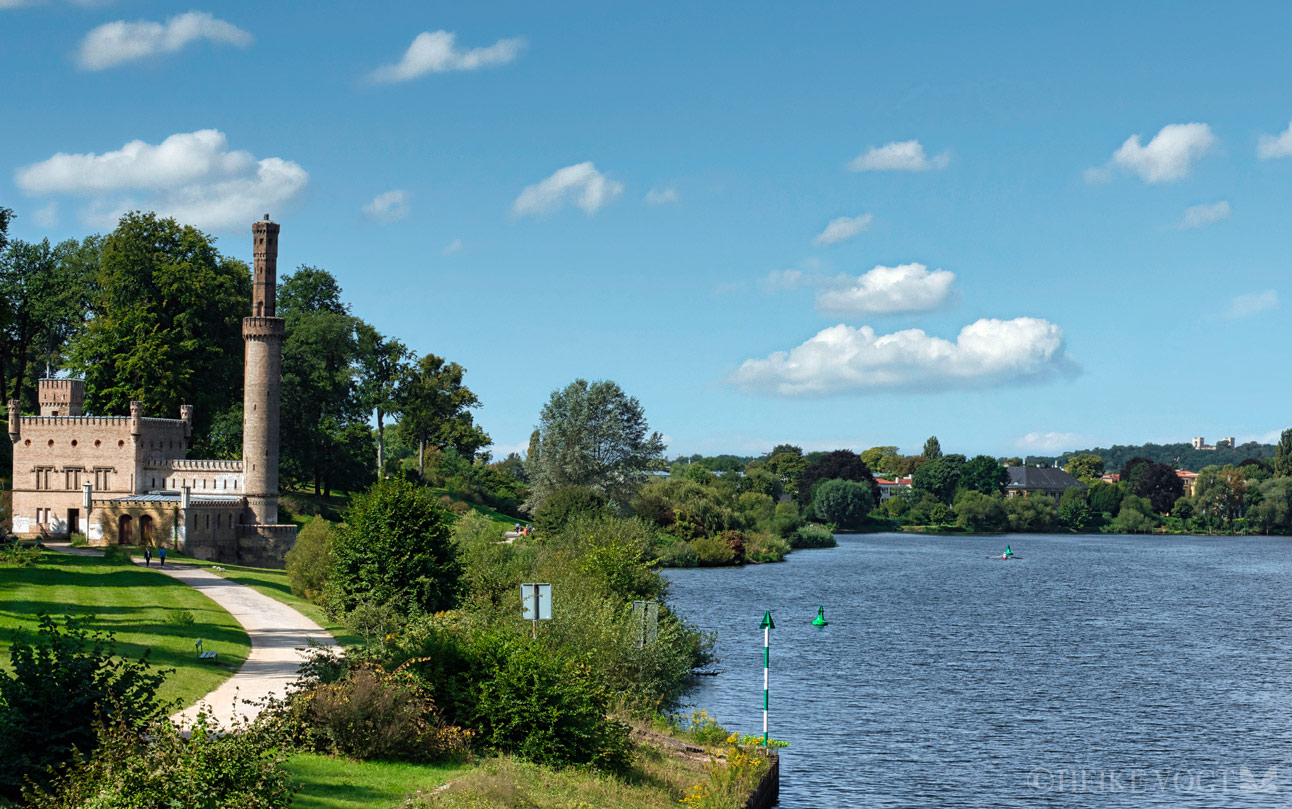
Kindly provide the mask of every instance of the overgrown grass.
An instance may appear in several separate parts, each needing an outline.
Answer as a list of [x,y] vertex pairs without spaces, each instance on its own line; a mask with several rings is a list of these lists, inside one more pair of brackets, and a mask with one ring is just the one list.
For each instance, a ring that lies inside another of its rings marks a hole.
[[[248,635],[229,613],[198,591],[163,574],[118,561],[95,557],[63,555],[43,550],[37,566],[21,568],[9,567],[0,572],[0,665],[8,666],[8,651],[15,628],[35,629],[38,613],[88,615],[87,628],[109,630],[115,634],[119,654],[136,660],[150,649],[149,662],[160,668],[175,668],[158,693],[162,699],[177,699],[188,707],[237,671],[251,650]],[[196,659],[195,641],[203,638],[205,650],[218,651],[218,665]],[[183,613],[191,615],[192,623],[180,623]]]
[[391,762],[361,762],[308,753],[293,756],[286,765],[301,788],[292,804],[293,809],[379,809],[401,806],[408,797],[435,789],[453,778],[471,771],[470,765],[450,764],[414,764]]
[[[362,638],[349,632],[344,626],[329,619],[322,608],[293,593],[285,570],[253,567],[202,560],[186,556],[176,552],[170,552],[167,557],[167,564],[190,565],[203,568],[215,574],[244,585],[297,610],[329,632],[341,646],[352,646],[363,643]],[[137,556],[142,553],[141,549],[131,547],[130,552]]]

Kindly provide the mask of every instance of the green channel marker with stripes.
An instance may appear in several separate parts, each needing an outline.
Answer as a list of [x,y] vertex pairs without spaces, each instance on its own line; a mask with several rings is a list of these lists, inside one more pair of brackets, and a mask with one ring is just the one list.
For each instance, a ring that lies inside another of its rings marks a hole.
[[769,679],[769,651],[770,631],[774,626],[770,611],[766,611],[759,628],[764,629],[764,674],[763,705],[763,743],[765,750],[768,746],[768,713],[769,699],[768,695]]

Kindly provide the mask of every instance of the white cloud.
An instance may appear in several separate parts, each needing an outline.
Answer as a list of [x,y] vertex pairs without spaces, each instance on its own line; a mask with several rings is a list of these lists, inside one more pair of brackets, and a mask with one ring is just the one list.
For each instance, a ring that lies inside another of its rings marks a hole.
[[87,70],[100,70],[162,54],[178,52],[190,43],[203,40],[245,48],[252,44],[253,38],[251,34],[206,12],[191,11],[168,19],[164,24],[145,20],[135,22],[117,21],[104,24],[90,31],[83,40],[77,59],[81,67]]
[[644,199],[647,204],[654,205],[660,205],[680,202],[680,196],[675,188],[670,187],[662,189],[652,189],[647,192]]
[[1050,453],[1057,453],[1073,449],[1087,443],[1083,437],[1078,434],[1061,432],[1031,432],[1014,440],[1014,444],[1017,448]]
[[442,249],[442,254],[446,256],[456,253],[462,250],[464,246],[463,240],[459,238],[456,238]]
[[1076,365],[1066,354],[1062,328],[1041,318],[1018,318],[1011,320],[981,319],[962,328],[955,342],[928,335],[918,328],[878,336],[870,326],[855,328],[842,324],[827,328],[794,349],[746,360],[728,381],[745,391],[786,396],[807,396],[892,390],[928,391],[973,388],[1046,381],[1076,371]]
[[[216,129],[172,135],[156,146],[137,139],[112,152],[79,154],[58,153],[44,161],[21,168],[15,173],[15,182],[24,192],[39,196],[63,194],[90,198],[90,204],[84,214],[87,221],[97,226],[113,226],[121,213],[136,208],[147,208],[199,227],[226,227],[252,221],[273,208],[286,204],[306,187],[310,176],[299,164],[276,157],[257,159],[248,152],[228,150],[227,136]],[[127,192],[140,192],[142,196],[127,196]]]
[[827,246],[846,241],[855,237],[869,228],[873,220],[873,216],[870,212],[853,217],[839,217],[830,221],[824,230],[814,238],[814,244],[818,246]]
[[817,297],[816,306],[823,312],[845,315],[872,314],[889,314],[926,311],[937,308],[947,300],[955,279],[954,273],[940,269],[929,271],[923,264],[911,263],[894,267],[878,266],[858,277],[842,276],[847,279],[847,286],[823,291]]
[[59,220],[56,202],[51,202],[50,204],[35,211],[32,216],[33,222],[39,227],[47,229],[51,229],[57,226]]
[[1165,125],[1148,144],[1142,145],[1139,134],[1132,135],[1115,151],[1107,166],[1087,170],[1085,174],[1087,182],[1098,183],[1111,179],[1113,169],[1117,168],[1137,174],[1144,182],[1152,184],[1180,180],[1188,175],[1194,163],[1213,149],[1219,142],[1207,124],[1199,123]]
[[950,161],[950,151],[945,151],[931,158],[927,157],[924,148],[917,139],[899,142],[891,142],[880,147],[872,147],[867,151],[853,159],[848,165],[849,170],[857,172],[868,171],[923,171],[946,168]]
[[1279,304],[1279,298],[1276,290],[1271,289],[1260,292],[1236,295],[1222,314],[1226,318],[1239,319],[1253,316],[1260,313],[1278,308]]
[[405,81],[433,72],[467,71],[510,63],[519,56],[525,45],[524,38],[500,39],[491,46],[465,50],[458,48],[455,42],[456,33],[439,30],[432,32],[423,32],[417,35],[398,63],[377,68],[370,75],[370,80],[377,83],[392,83]]
[[1231,213],[1228,201],[1223,200],[1215,203],[1195,205],[1187,208],[1179,224],[1179,229],[1194,229],[1203,227],[1229,218]]
[[1288,157],[1292,157],[1292,122],[1286,130],[1276,136],[1261,134],[1258,140],[1257,152],[1259,159],[1270,159]]
[[404,189],[395,189],[377,195],[372,201],[362,207],[365,218],[382,223],[389,223],[405,219],[409,216],[409,202],[411,195]]
[[545,180],[524,188],[513,204],[513,215],[520,216],[549,214],[570,201],[591,215],[624,192],[622,184],[609,179],[595,168],[593,162],[585,162],[560,169]]

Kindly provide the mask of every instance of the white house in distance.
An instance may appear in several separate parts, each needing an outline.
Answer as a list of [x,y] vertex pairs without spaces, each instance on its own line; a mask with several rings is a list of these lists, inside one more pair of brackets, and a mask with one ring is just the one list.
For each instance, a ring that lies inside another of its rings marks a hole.
[[891,498],[901,489],[910,489],[912,484],[912,476],[906,476],[908,477],[891,479],[879,478],[875,479],[880,489],[880,503]]

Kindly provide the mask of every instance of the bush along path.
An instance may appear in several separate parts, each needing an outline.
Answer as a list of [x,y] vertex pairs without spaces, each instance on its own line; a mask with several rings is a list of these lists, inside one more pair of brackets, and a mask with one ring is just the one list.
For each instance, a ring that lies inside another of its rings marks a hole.
[[[228,611],[243,627],[251,640],[251,653],[237,672],[196,704],[172,717],[173,721],[185,727],[191,726],[200,712],[204,712],[220,727],[231,727],[236,717],[251,719],[258,714],[264,701],[271,693],[282,696],[297,678],[298,668],[309,646],[336,646],[333,637],[316,623],[290,607],[251,588],[197,567],[173,562],[161,568],[155,556],[151,567],[192,587]],[[72,554],[99,555],[98,551],[50,543],[50,549]],[[195,636],[194,657],[198,655]],[[210,664],[219,665],[218,656]]]

